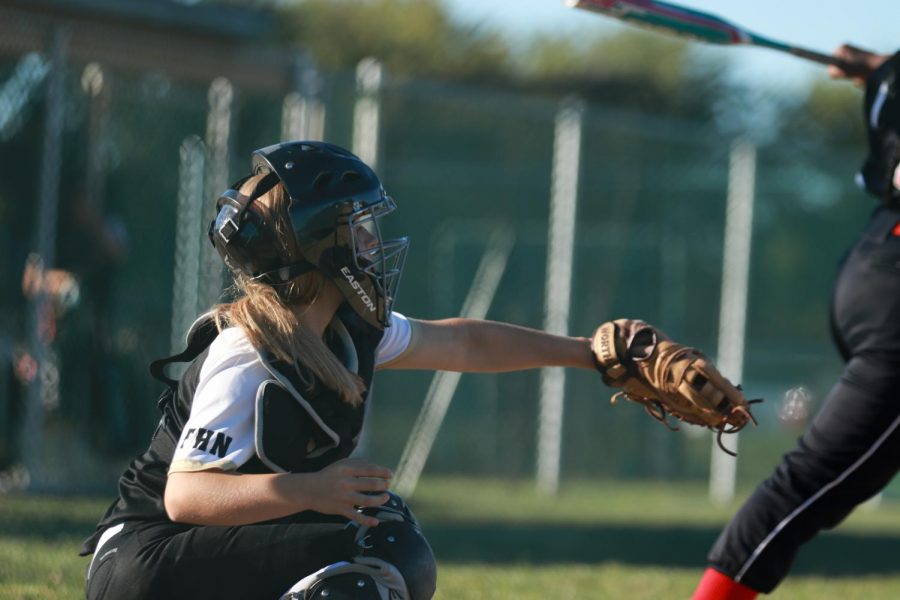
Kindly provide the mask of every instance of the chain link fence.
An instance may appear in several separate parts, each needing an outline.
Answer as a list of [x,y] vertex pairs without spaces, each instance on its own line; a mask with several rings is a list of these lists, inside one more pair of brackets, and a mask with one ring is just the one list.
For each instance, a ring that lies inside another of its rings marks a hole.
[[[396,308],[409,316],[428,319],[459,315],[495,231],[508,232],[511,242],[486,318],[543,328],[555,127],[567,99],[560,95],[379,76],[373,85],[372,62],[356,73],[318,73],[301,53],[292,58],[292,74],[264,87],[210,70],[207,80],[165,70],[117,65],[102,50],[66,52],[66,30],[46,22],[24,20],[24,26],[49,43],[34,48],[0,40],[0,115],[0,220],[4,285],[0,326],[0,490],[30,483],[34,489],[108,490],[126,460],[146,446],[158,418],[155,403],[161,386],[148,375],[147,364],[177,348],[192,320],[219,297],[228,280],[204,235],[215,195],[248,169],[250,151],[282,139],[308,137],[364,149],[400,208],[385,225],[395,234],[410,234],[412,246]],[[582,102],[568,332],[587,336],[604,319],[627,316],[653,321],[678,339],[716,354],[730,158],[735,137],[706,122],[678,120],[605,103]],[[785,137],[755,147],[755,200],[742,383],[750,395],[768,399],[758,410],[760,426],[741,436],[738,482],[752,482],[764,476],[802,430],[804,418],[779,419],[784,392],[802,385],[812,392],[811,412],[841,369],[828,337],[828,296],[837,261],[865,217],[869,204],[851,183],[863,148],[848,153]],[[609,406],[611,391],[589,372],[566,373],[559,462],[563,481],[587,478],[708,478],[711,441],[708,432],[691,428],[672,435],[633,405]],[[427,462],[425,472],[517,478],[534,477],[537,459],[540,372],[461,376]],[[372,399],[366,449],[373,460],[397,464],[432,381],[429,372],[381,372]],[[24,291],[19,284],[32,253],[44,254],[43,275],[57,269],[77,281],[78,299],[66,304],[52,287]]]

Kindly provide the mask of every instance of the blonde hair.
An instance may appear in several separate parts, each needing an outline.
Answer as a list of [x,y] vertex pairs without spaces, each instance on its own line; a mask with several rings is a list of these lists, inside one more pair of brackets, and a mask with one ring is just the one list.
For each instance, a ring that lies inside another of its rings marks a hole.
[[[326,386],[336,391],[343,401],[355,406],[361,403],[366,389],[362,378],[348,370],[327,346],[322,339],[301,325],[297,313],[291,308],[300,305],[313,305],[327,280],[321,271],[316,270],[297,277],[286,283],[273,286],[239,274],[235,277],[235,286],[238,296],[233,302],[216,305],[212,312],[218,330],[231,326],[241,327],[255,348],[267,350],[280,360],[293,365],[304,382],[305,377],[298,365],[304,366]],[[253,206],[260,211],[282,245],[282,254],[291,262],[301,261],[288,210],[290,200],[280,182],[270,190],[255,200]],[[247,180],[238,191],[244,195],[251,195],[265,175],[256,175]]]

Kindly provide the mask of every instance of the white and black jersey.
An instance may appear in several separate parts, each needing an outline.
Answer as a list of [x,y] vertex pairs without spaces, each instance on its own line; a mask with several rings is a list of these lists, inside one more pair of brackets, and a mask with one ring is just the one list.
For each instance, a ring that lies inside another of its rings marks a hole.
[[[208,347],[192,361],[173,393],[163,393],[160,403],[163,415],[147,451],[133,461],[119,480],[119,497],[98,525],[97,531],[83,544],[82,555],[93,552],[102,529],[123,521],[167,521],[162,498],[168,473],[214,469],[251,473],[316,471],[352,453],[363,425],[364,405],[352,406],[340,400],[335,392],[322,385],[301,365],[288,365],[253,347],[242,328],[228,328],[217,334],[207,322]],[[382,332],[368,325],[344,305],[327,330],[325,340],[331,350],[370,387],[375,367],[384,367],[401,358],[415,345],[416,333],[414,322],[395,312],[391,318],[391,325]],[[205,340],[192,342],[203,346]]]
[[[199,373],[189,419],[184,425],[169,468],[169,473],[209,469],[236,470],[255,457],[260,459],[258,437],[267,433],[260,431],[256,399],[267,386],[273,384],[288,390],[295,386],[291,379],[253,347],[242,329],[233,327],[223,330],[211,345]],[[375,367],[395,361],[409,346],[412,334],[412,325],[404,316],[394,313],[392,317],[392,326],[388,328],[375,349]],[[334,348],[352,371],[357,371],[359,359],[344,324],[338,320],[330,326],[339,343]],[[300,390],[294,397],[299,404],[312,403],[318,390]],[[342,441],[334,435],[328,436],[330,427],[324,422],[317,424],[334,447]],[[308,411],[312,418],[321,418],[335,409],[328,407]]]

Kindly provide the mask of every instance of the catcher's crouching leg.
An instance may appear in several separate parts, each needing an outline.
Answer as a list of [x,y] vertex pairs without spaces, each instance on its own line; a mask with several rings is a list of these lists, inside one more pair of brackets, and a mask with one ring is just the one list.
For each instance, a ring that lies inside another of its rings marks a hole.
[[348,526],[357,528],[355,540],[360,553],[350,561],[342,561],[325,567],[300,580],[280,600],[431,600],[436,589],[436,562],[430,546],[424,537],[413,514],[399,496],[391,494],[389,500],[382,506],[363,509],[364,513],[380,520],[379,526],[369,528],[352,521]]

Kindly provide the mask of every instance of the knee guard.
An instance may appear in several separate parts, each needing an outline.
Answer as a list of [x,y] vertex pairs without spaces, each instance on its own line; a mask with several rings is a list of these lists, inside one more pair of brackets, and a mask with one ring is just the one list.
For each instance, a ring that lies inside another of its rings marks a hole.
[[279,600],[408,600],[410,596],[402,575],[395,567],[381,560],[376,564],[366,564],[342,561],[325,567],[302,579],[283,595]]
[[430,546],[423,536],[415,518],[403,500],[391,493],[390,498],[384,505],[362,509],[365,514],[378,518],[381,522],[377,527],[369,528],[352,521],[348,526],[357,528],[354,538],[359,554],[350,561],[343,561],[323,568],[298,582],[283,596],[283,600],[431,600],[436,588],[436,562]]
[[379,560],[394,566],[402,575],[408,589],[408,595],[402,598],[412,600],[431,600],[436,588],[436,561],[431,548],[421,531],[416,520],[402,499],[392,494],[391,498],[382,506],[363,510],[364,513],[374,516],[382,522],[374,528],[359,527],[355,539],[361,553],[353,561],[363,564],[373,564]]

